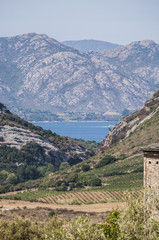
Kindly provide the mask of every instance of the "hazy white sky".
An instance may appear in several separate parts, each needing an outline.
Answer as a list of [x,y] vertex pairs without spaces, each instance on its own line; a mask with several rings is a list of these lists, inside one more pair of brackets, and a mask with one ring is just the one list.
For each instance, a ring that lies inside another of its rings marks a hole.
[[43,33],[47,34],[47,35],[60,41],[69,40],[94,39],[101,40],[121,44],[127,44],[133,41],[148,39],[154,40],[159,44],[159,0],[0,0],[0,37],[4,37],[13,36],[30,32]]

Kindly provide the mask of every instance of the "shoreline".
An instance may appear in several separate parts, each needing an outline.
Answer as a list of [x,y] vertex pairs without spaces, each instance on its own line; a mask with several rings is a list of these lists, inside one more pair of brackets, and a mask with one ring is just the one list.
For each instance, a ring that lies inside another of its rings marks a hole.
[[68,123],[72,122],[75,123],[73,122],[77,123],[75,122],[84,123],[88,123],[86,122],[90,123],[94,122],[95,123],[101,123],[99,122],[103,123],[112,122],[117,122],[117,123],[121,121],[112,120],[100,121],[81,121],[73,120],[69,120],[67,121],[30,121],[28,122],[35,123]]

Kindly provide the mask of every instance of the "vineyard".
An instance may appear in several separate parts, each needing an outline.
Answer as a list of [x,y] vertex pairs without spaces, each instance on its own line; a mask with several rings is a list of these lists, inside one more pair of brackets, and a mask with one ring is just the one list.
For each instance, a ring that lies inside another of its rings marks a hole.
[[[38,200],[44,203],[63,204],[75,205],[82,204],[104,203],[110,202],[123,201],[124,201],[126,197],[127,193],[128,194],[127,192],[119,192],[115,191],[111,192],[105,191],[85,191],[81,192],[69,192],[56,195],[52,195],[42,198],[41,198]],[[133,198],[137,198],[142,195],[142,191],[140,190],[136,190],[135,192],[128,193],[130,194]]]

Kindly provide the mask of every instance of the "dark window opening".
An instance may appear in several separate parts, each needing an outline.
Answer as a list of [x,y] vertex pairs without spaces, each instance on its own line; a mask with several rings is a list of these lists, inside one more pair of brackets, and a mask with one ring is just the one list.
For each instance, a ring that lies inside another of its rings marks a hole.
[[159,164],[159,161],[156,161],[156,164]]
[[151,164],[151,161],[149,161],[149,164]]

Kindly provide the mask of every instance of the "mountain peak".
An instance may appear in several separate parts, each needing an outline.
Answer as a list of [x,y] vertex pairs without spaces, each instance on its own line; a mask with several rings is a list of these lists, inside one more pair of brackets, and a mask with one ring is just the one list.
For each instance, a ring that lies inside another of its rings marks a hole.
[[154,45],[157,45],[157,43],[156,43],[152,40],[142,40],[140,41],[136,41],[129,44],[126,46],[134,46],[139,45],[137,46],[151,47]]
[[[1,49],[0,54],[1,58],[0,67],[0,100],[9,106],[21,107],[25,109],[42,110],[49,110],[53,113],[74,112],[90,113],[95,112],[116,112],[120,113],[125,109],[132,111],[142,106],[145,100],[149,98],[151,94],[157,90],[159,86],[158,71],[159,73],[159,45],[153,46],[153,41],[146,40],[138,42],[116,49],[99,52],[90,52],[84,53],[69,47],[43,34],[30,33],[11,38],[0,39]],[[142,45],[148,46],[149,47],[139,47]]]

